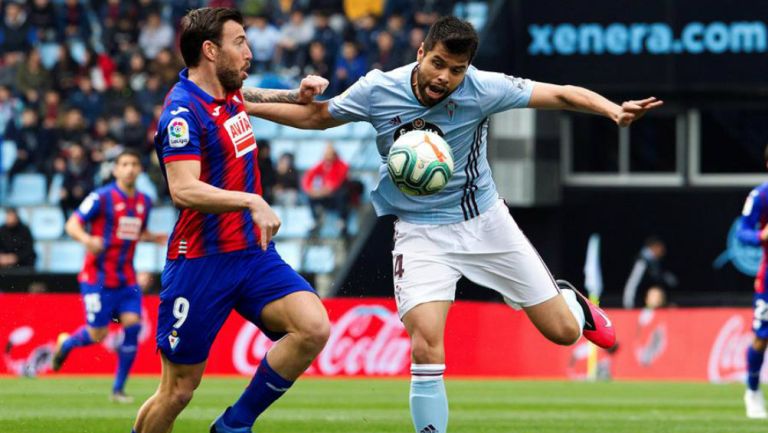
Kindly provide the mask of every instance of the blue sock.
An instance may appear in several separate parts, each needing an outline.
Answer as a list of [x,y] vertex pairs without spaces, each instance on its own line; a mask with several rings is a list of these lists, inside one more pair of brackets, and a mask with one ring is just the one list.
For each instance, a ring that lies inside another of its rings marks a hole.
[[68,354],[73,348],[78,347],[83,347],[94,343],[91,338],[86,326],[82,326],[71,335],[62,345],[62,352]]
[[138,323],[124,328],[124,336],[123,341],[118,350],[118,364],[115,381],[113,388],[113,392],[122,392],[128,375],[136,356],[138,344],[138,336],[142,325]]
[[445,364],[414,364],[411,368],[412,376],[410,394],[410,409],[416,433],[447,433],[447,428],[449,411],[446,392],[442,375],[445,369]]
[[750,344],[747,350],[747,385],[749,389],[755,391],[758,389],[760,382],[760,374],[764,358],[764,352],[755,350]]
[[226,411],[223,418],[224,424],[232,428],[247,427],[251,427],[257,418],[263,411],[284,394],[293,383],[293,382],[283,378],[270,367],[265,356],[261,362],[255,375],[252,380],[236,403]]

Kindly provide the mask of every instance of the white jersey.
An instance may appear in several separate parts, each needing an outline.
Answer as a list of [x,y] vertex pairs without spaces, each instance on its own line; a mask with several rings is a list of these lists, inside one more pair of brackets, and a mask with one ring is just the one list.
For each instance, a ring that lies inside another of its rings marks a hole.
[[[348,121],[367,121],[377,130],[377,147],[382,159],[382,165],[379,170],[379,183],[372,193],[372,200],[378,216],[392,214],[404,221],[415,224],[449,224],[471,219],[488,210],[498,198],[487,157],[488,120],[490,115],[513,108],[527,107],[534,82],[500,73],[481,71],[470,65],[459,87],[443,101],[432,107],[426,107],[418,102],[411,85],[411,75],[416,62],[387,72],[373,70],[328,104],[332,118]],[[410,196],[401,192],[388,177],[385,161],[390,148],[398,136],[413,130],[429,130],[442,136],[451,147],[454,157],[454,175],[444,189],[437,194],[426,196]]]

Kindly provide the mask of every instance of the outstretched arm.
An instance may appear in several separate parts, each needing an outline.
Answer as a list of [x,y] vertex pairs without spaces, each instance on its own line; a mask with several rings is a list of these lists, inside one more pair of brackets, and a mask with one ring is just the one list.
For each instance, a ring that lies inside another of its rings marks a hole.
[[549,109],[563,109],[601,115],[609,118],[622,127],[628,126],[633,122],[640,119],[646,112],[663,104],[663,102],[654,97],[641,100],[624,101],[621,105],[616,104],[597,93],[581,87],[568,85],[564,86],[537,82],[534,85],[528,106],[532,108]]
[[306,104],[311,103],[315,97],[323,93],[329,84],[327,80],[319,76],[309,75],[301,81],[299,89],[286,90],[276,89],[269,89],[245,87],[241,90],[246,102],[257,103],[277,103]]
[[323,102],[312,102],[306,105],[288,104],[260,103],[246,103],[246,111],[249,115],[259,117],[282,124],[302,129],[325,129],[341,125],[348,122],[341,120],[333,119],[328,110],[328,101]]

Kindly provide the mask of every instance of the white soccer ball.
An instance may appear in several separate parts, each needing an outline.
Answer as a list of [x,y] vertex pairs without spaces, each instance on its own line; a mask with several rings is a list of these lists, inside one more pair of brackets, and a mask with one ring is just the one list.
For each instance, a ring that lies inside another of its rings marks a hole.
[[390,178],[401,191],[409,195],[428,195],[437,193],[445,187],[453,174],[454,164],[451,148],[443,138],[435,133],[427,131],[411,131],[399,137],[393,144],[388,154],[387,165]]

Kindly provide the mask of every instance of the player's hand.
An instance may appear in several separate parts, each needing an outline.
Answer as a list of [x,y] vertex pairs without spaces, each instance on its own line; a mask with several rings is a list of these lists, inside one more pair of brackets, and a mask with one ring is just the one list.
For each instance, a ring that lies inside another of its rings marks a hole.
[[85,242],[85,246],[88,251],[94,254],[100,254],[104,249],[104,245],[103,238],[96,236],[89,236]]
[[298,103],[303,104],[311,103],[315,97],[320,95],[325,91],[329,84],[328,80],[322,77],[314,75],[309,75],[301,81],[299,92]]
[[628,126],[633,122],[638,120],[644,116],[647,111],[663,105],[663,101],[659,100],[655,97],[651,97],[643,100],[632,100],[623,102],[621,106],[621,110],[617,115],[615,120],[618,125],[622,127]]
[[255,224],[259,227],[260,233],[260,238],[259,242],[262,250],[266,251],[273,236],[276,235],[281,225],[281,222],[279,218],[268,204],[260,197],[259,197],[256,204],[250,209],[252,218]]

